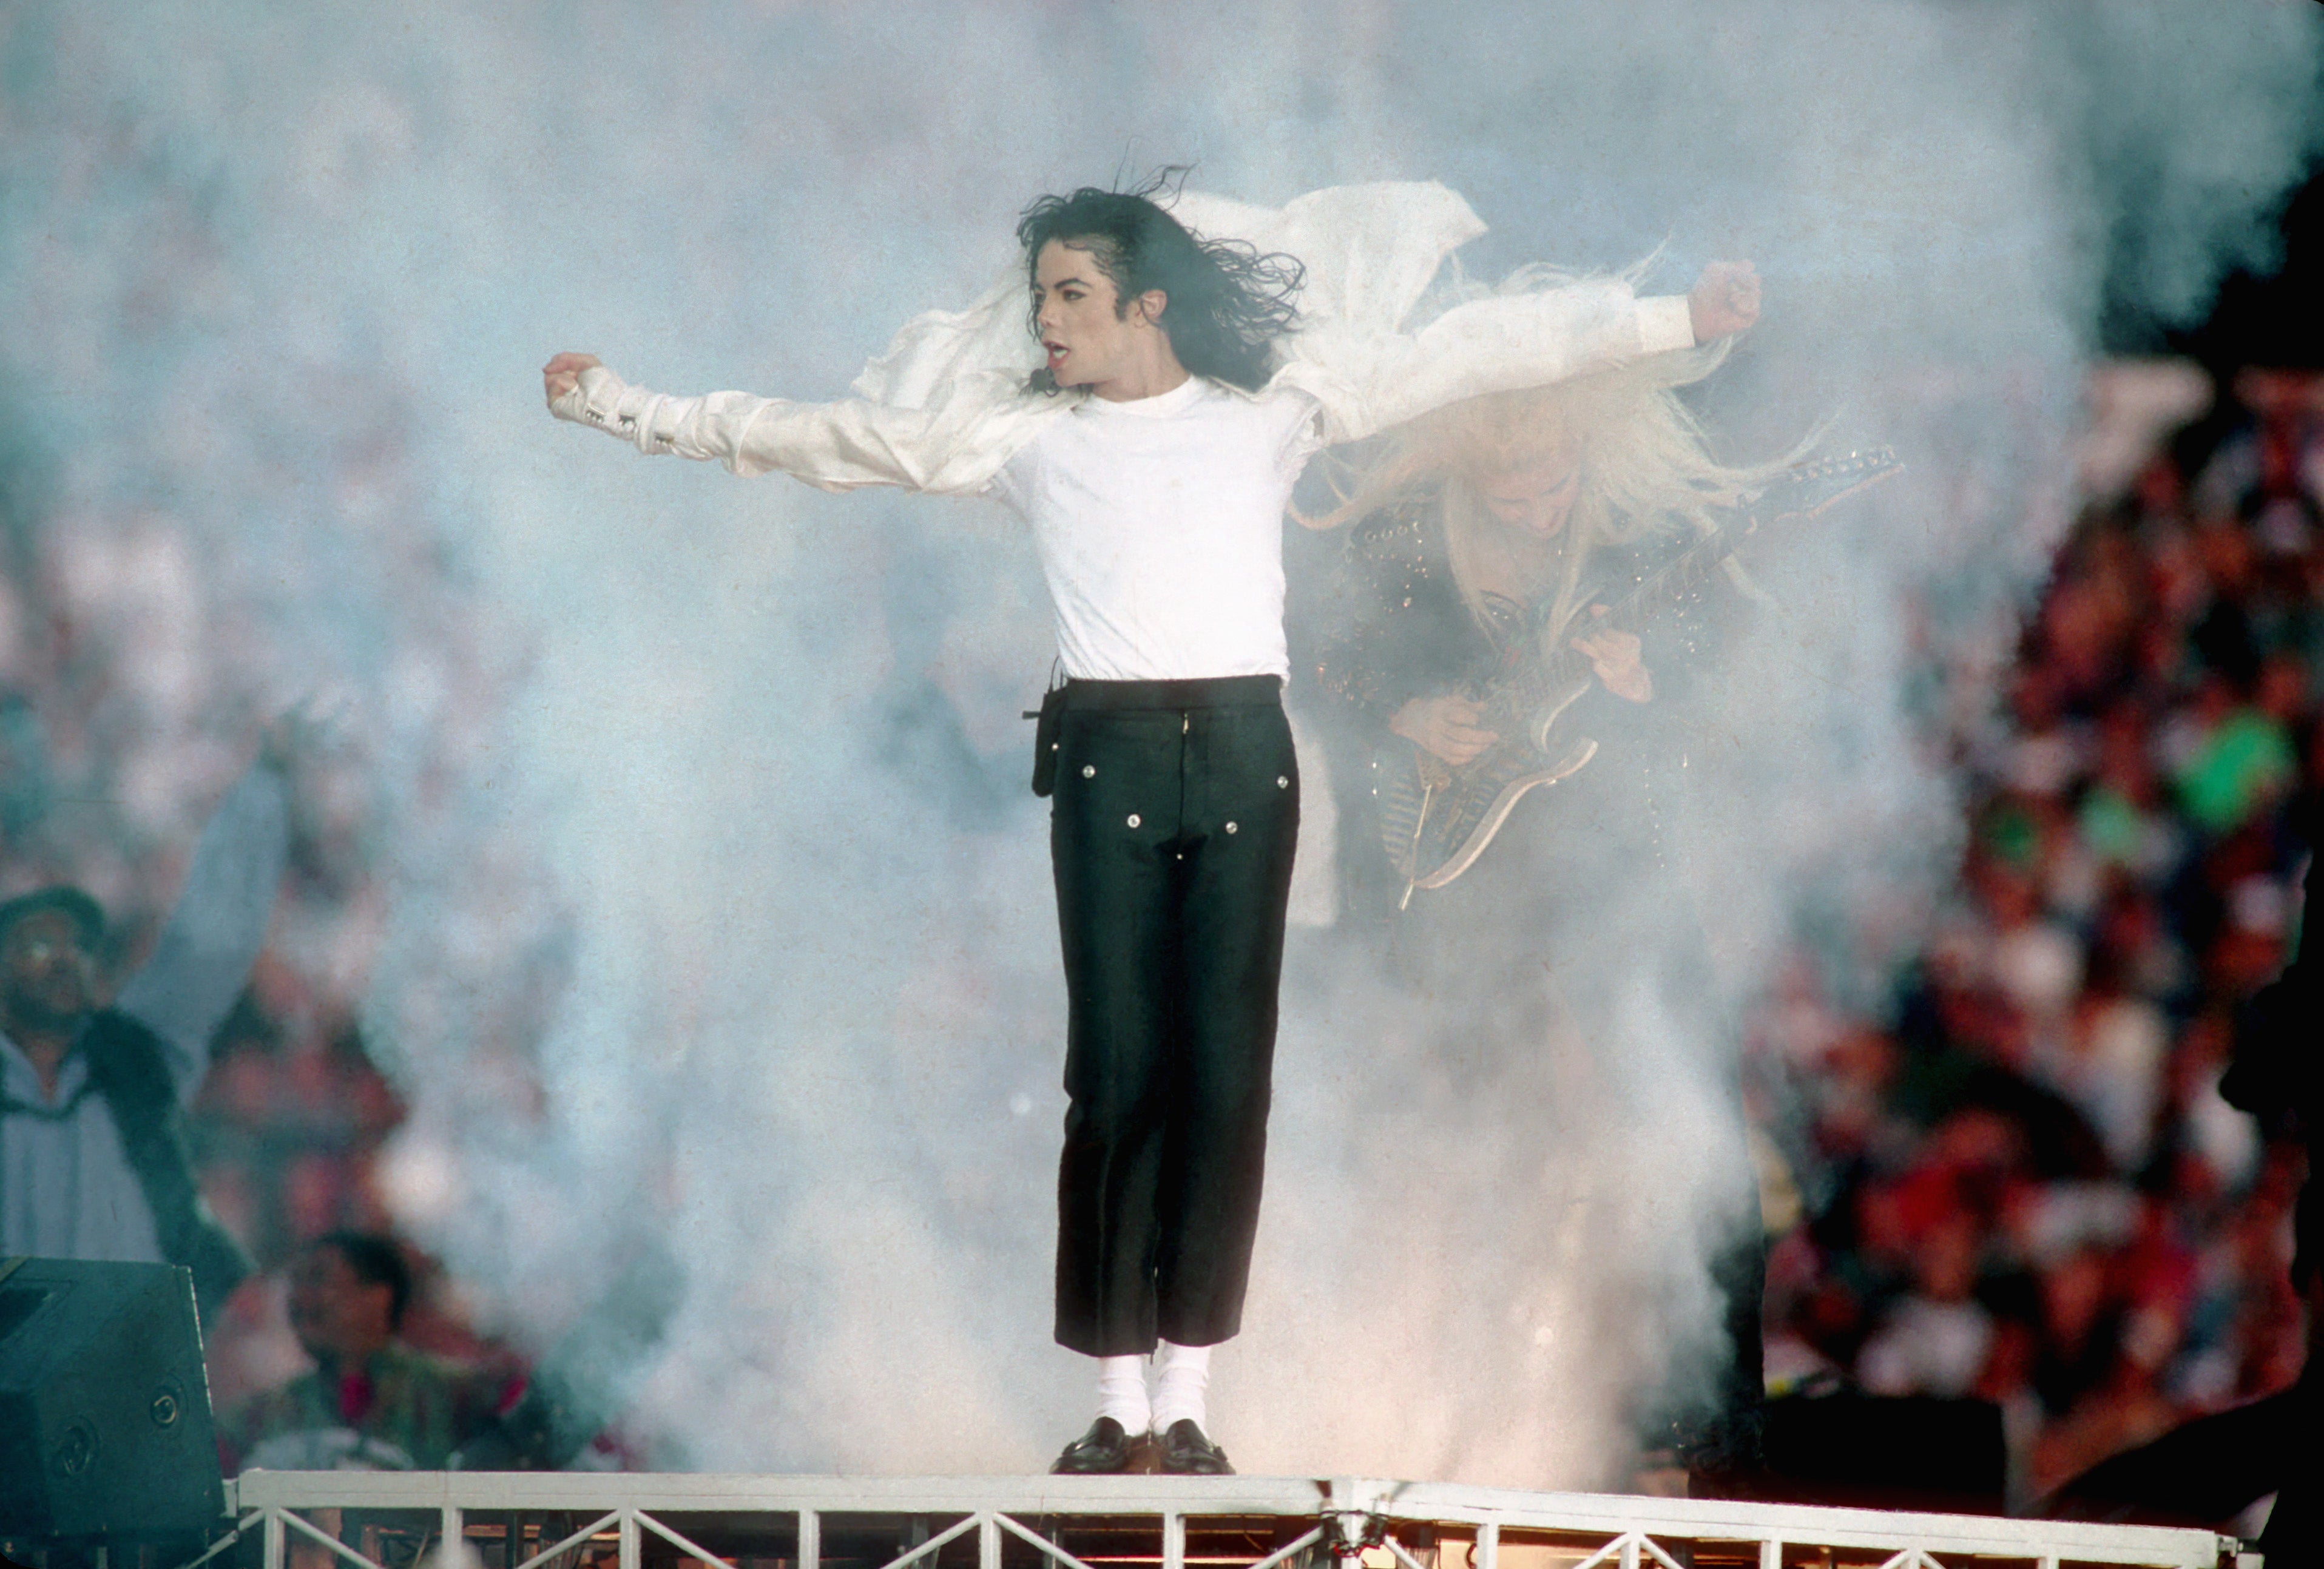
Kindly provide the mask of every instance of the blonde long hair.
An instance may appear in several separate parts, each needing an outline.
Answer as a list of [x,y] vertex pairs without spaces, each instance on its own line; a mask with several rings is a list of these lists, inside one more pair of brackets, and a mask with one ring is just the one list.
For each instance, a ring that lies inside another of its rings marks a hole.
[[[1319,515],[1294,514],[1312,529],[1333,527],[1435,492],[1456,586],[1471,615],[1489,632],[1496,627],[1479,582],[1480,552],[1497,524],[1478,494],[1479,484],[1493,476],[1572,456],[1580,469],[1580,487],[1562,535],[1549,631],[1563,627],[1578,606],[1582,569],[1594,549],[1631,545],[1658,531],[1713,531],[1715,512],[1758,488],[1806,451],[1813,434],[1779,458],[1757,465],[1726,466],[1711,456],[1703,429],[1674,391],[1703,379],[1724,361],[1729,339],[1540,387],[1477,396],[1422,415],[1390,433],[1381,451],[1337,488],[1340,504]],[[1570,275],[1528,268],[1496,292],[1517,292],[1565,284]],[[1744,593],[1756,593],[1730,558],[1727,569]]]

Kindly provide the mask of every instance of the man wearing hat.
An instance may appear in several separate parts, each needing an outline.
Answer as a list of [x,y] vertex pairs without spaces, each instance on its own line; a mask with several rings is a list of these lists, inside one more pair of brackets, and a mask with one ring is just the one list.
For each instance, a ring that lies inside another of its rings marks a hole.
[[144,964],[107,1003],[97,964],[106,922],[97,901],[78,887],[51,885],[0,904],[0,1255],[176,1263],[190,1269],[205,1315],[217,1306],[248,1270],[247,1260],[201,1202],[184,1132],[184,1109],[207,1072],[210,1038],[240,992],[265,937],[288,851],[287,764],[302,725],[288,718],[272,727],[259,759],[227,795],[201,835],[177,904]]

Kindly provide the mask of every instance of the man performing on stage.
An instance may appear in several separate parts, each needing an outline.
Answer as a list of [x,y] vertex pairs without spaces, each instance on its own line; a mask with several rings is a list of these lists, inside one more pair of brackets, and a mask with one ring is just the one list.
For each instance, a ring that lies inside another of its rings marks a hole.
[[[1483,230],[1462,200],[1435,184],[1327,189],[1274,212],[1185,196],[1168,212],[1144,193],[1083,190],[1035,202],[1018,228],[1028,274],[962,313],[921,316],[855,383],[862,399],[811,405],[731,392],[673,399],[628,386],[591,356],[562,353],[544,368],[551,411],[630,439],[642,451],[719,460],[742,475],[779,470],[827,490],[881,484],[1000,500],[1031,526],[1053,602],[1065,682],[1038,745],[1037,789],[1053,783],[1052,852],[1069,1003],[1055,1336],[1099,1361],[1099,1417],[1054,1469],[1222,1473],[1231,1468],[1205,1432],[1208,1348],[1237,1334],[1258,1213],[1285,918],[1298,810],[1297,773],[1279,694],[1286,673],[1280,522],[1295,481],[1312,455],[1467,397],[1530,386],[1739,331],[1757,316],[1757,281],[1747,265],[1713,264],[1686,298],[1638,299],[1616,281],[1460,305],[1414,335],[1400,329],[1444,255]],[[1149,1398],[1142,1360],[1158,1347],[1158,1383]],[[1027,281],[1039,351],[1021,330]]]

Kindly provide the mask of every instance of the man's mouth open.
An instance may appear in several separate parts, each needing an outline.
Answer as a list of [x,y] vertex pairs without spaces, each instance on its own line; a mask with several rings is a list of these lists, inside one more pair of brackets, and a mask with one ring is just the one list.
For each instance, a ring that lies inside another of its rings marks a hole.
[[1047,357],[1047,366],[1053,374],[1060,365],[1070,352],[1061,344],[1052,341],[1045,341],[1044,346]]

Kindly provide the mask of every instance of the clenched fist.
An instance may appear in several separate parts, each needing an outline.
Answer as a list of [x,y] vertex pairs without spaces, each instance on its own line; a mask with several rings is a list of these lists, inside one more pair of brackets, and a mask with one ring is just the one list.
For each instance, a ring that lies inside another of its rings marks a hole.
[[1745,330],[1756,321],[1760,311],[1761,282],[1751,263],[1747,262],[1712,262],[1706,266],[1687,297],[1695,341],[1701,345]]
[[596,355],[569,352],[556,354],[543,368],[545,393],[549,405],[576,389],[581,373],[586,369],[600,365],[602,362]]

